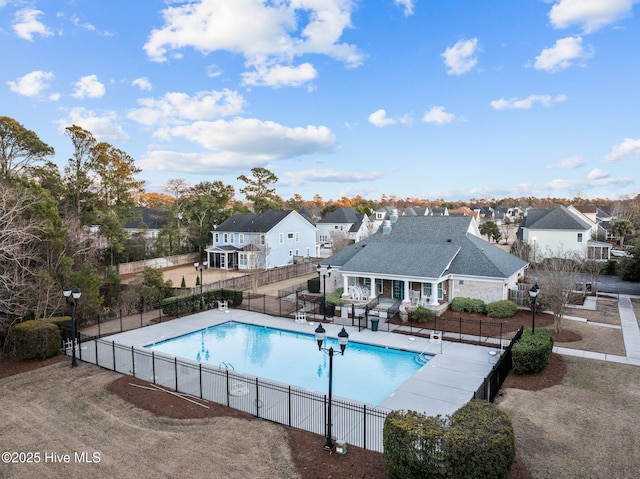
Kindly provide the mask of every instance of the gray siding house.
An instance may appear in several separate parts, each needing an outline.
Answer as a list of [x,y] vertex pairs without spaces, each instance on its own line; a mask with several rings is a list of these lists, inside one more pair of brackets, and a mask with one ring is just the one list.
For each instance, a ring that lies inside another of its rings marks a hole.
[[454,297],[470,297],[490,302],[509,298],[509,290],[515,288],[528,263],[485,241],[481,236],[474,218],[463,216],[401,216],[393,223],[387,219],[377,233],[321,261],[321,266],[331,266],[332,283],[334,287],[343,286],[345,299],[369,301],[374,298],[398,301],[403,305],[422,305],[438,311],[445,309]]

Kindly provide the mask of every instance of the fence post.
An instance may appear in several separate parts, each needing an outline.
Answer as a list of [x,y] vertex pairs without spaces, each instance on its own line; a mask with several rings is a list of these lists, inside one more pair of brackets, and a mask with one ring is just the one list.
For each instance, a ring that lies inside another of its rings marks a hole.
[[292,414],[292,410],[291,391],[291,387],[289,384],[288,389],[288,426],[291,427],[292,422],[291,420]]
[[113,364],[113,371],[116,371],[116,362],[115,345],[115,341],[112,341],[112,346]]
[[95,349],[96,365],[99,365],[98,356],[98,342],[97,337],[94,342],[95,344]]
[[367,444],[366,439],[367,439],[366,426],[367,422],[366,419],[366,414],[367,408],[366,404],[363,404],[363,448],[365,449],[367,448]]
[[226,396],[227,400],[227,405],[229,408],[230,404],[230,397],[229,378],[229,371],[227,367],[226,372],[226,388],[227,392]]
[[178,392],[178,380],[177,361],[177,357],[174,357],[174,365],[175,383],[175,391]]
[[155,364],[155,357],[154,352],[153,350],[151,354],[152,362],[152,370],[153,380],[153,384],[156,384]]
[[135,354],[134,347],[132,344],[131,348],[132,358],[132,374],[134,378],[136,378],[135,365]]
[[260,400],[259,395],[259,378],[257,377],[255,378],[256,390],[256,397],[255,401],[256,405],[256,417],[260,418],[259,409]]
[[120,328],[120,332],[123,332],[123,318],[122,309],[119,309]]
[[203,395],[202,378],[202,363],[199,363],[199,381],[200,395],[200,399],[203,399]]

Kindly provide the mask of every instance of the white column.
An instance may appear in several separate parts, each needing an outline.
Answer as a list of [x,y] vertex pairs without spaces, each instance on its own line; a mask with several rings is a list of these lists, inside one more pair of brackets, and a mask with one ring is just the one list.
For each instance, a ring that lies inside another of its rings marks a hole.
[[404,283],[403,299],[403,303],[410,303],[410,299],[409,295],[410,291],[410,282],[407,280],[405,280]]
[[342,297],[348,297],[348,281],[349,277],[347,275],[343,274],[342,276],[343,282],[343,293]]
[[376,284],[376,280],[374,277],[370,277],[370,299],[376,298],[377,294]]
[[431,295],[429,300],[429,304],[432,305],[438,305],[438,292],[437,283],[431,283]]

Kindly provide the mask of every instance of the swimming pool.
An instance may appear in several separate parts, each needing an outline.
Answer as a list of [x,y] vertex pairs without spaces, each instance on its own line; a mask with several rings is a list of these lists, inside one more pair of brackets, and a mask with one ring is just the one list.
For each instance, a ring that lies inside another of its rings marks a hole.
[[[174,338],[144,346],[151,350],[204,363],[227,368],[243,373],[325,393],[328,385],[329,356],[318,349],[314,335],[231,321]],[[334,357],[333,380],[333,393],[338,396],[373,405],[379,404],[425,364],[426,358],[415,352],[411,352],[350,341],[343,357],[339,353],[338,341],[328,336],[324,343],[327,348],[333,346],[338,352]],[[339,327],[330,325],[326,327],[328,335],[337,336]]]

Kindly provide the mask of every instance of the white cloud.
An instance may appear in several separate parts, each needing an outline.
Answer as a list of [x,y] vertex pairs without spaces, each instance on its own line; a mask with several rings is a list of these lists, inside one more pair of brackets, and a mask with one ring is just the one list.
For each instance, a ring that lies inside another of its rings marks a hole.
[[44,24],[38,20],[38,16],[43,15],[42,11],[30,8],[27,8],[16,11],[14,19],[13,26],[14,31],[18,37],[33,42],[33,35],[49,36],[53,35],[50,29]]
[[451,47],[448,47],[441,55],[447,68],[447,73],[451,75],[460,75],[470,71],[477,65],[477,59],[476,55],[479,50],[478,39],[474,38],[469,40],[461,40]]
[[312,126],[292,128],[284,126],[274,122],[255,119],[236,118],[230,121],[222,120],[212,121],[198,121],[188,125],[162,128],[155,133],[156,138],[163,140],[179,137],[194,142],[211,151],[223,151],[249,155],[260,161],[268,161],[278,159],[285,159],[313,153],[328,151],[333,147],[335,140],[333,133],[325,126]]
[[549,13],[549,18],[553,26],[559,29],[563,29],[573,25],[580,25],[585,33],[590,33],[618,20],[630,16],[632,12],[633,6],[639,0],[559,0],[554,4]]
[[387,118],[385,109],[380,109],[369,115],[368,119],[369,123],[373,124],[374,126],[381,127],[397,123],[397,120],[391,118]]
[[394,0],[394,4],[403,7],[405,16],[410,16],[414,14],[414,4],[416,0]]
[[[351,27],[351,13],[356,7],[356,3],[348,0],[304,1],[288,2],[266,2],[255,0],[210,0],[206,1],[200,0],[183,5],[166,8],[163,12],[164,27],[152,30],[143,49],[153,61],[166,61],[168,54],[187,47],[193,48],[205,54],[219,50],[229,51],[243,56],[250,68],[260,64],[269,72],[278,64],[291,65],[294,58],[307,54],[327,55],[353,67],[362,64],[363,56],[355,45],[339,42],[344,30]],[[311,74],[311,69],[307,66],[295,67],[289,66],[279,72],[288,80],[295,77],[294,85]],[[259,81],[259,84],[273,85],[277,75],[269,81]],[[249,81],[261,78],[257,69],[258,77],[250,76]]]
[[75,90],[72,96],[78,98],[101,98],[105,93],[105,86],[98,80],[96,75],[90,75],[81,77],[79,81],[75,83]]
[[153,87],[151,83],[147,77],[141,77],[133,80],[132,83],[133,86],[136,86],[142,90],[147,91],[149,91],[153,89]]
[[423,115],[422,121],[428,123],[445,124],[450,123],[456,120],[456,115],[454,114],[445,112],[445,107],[441,106],[434,106],[428,111]]
[[598,180],[602,179],[610,177],[609,176],[609,174],[598,168],[594,168],[588,175],[587,178],[590,180]]
[[640,139],[634,139],[626,138],[621,144],[614,146],[612,150],[609,154],[605,156],[604,161],[607,162],[614,162],[623,159],[627,158],[640,159]]
[[324,169],[314,170],[288,171],[279,176],[279,184],[286,186],[302,186],[314,182],[343,183],[352,183],[375,180],[383,176],[381,172],[371,171],[356,172],[350,171],[344,171]]
[[497,110],[516,109],[530,109],[537,103],[538,103],[546,107],[554,106],[552,105],[566,101],[566,95],[557,95],[553,97],[549,95],[540,95],[534,94],[522,99],[515,98],[495,100],[490,103],[491,107]]
[[212,174],[216,173],[245,172],[249,169],[258,166],[265,165],[267,160],[230,152],[211,152],[189,153],[166,150],[154,150],[146,154],[138,163],[143,170],[168,171],[195,174]]
[[26,74],[23,76],[16,79],[16,81],[8,81],[7,83],[11,91],[13,91],[21,95],[29,97],[36,97],[42,94],[49,86],[49,81],[54,78],[53,72],[45,72],[40,70],[36,70]]
[[192,96],[178,92],[169,92],[159,99],[149,98],[137,100],[142,107],[131,111],[127,117],[145,125],[162,125],[180,123],[185,120],[192,121],[218,118],[241,114],[244,104],[244,98],[237,92],[226,89],[221,91],[211,91],[199,92]]
[[558,163],[546,166],[547,169],[557,168],[560,169],[574,169],[579,167],[585,164],[584,159],[578,156],[571,156],[573,157],[568,157],[561,160]]
[[242,74],[244,85],[259,86],[269,86],[277,88],[283,86],[300,86],[316,78],[317,72],[313,65],[309,63],[304,63],[298,66],[294,66],[278,65],[268,66],[264,64],[254,64],[255,70],[252,72],[247,72]]
[[550,72],[554,72],[566,69],[573,65],[576,61],[582,65],[586,59],[591,58],[594,54],[594,49],[590,46],[586,49],[582,47],[583,38],[579,37],[568,37],[557,40],[554,46],[543,50],[535,59],[534,68],[538,70],[542,70]]
[[71,109],[67,118],[63,118],[56,121],[62,133],[65,128],[73,125],[77,125],[91,132],[97,140],[110,142],[115,141],[129,141],[129,137],[124,131],[121,126],[116,123],[117,119],[117,114],[113,111],[105,111],[99,114],[81,107],[77,107]]

